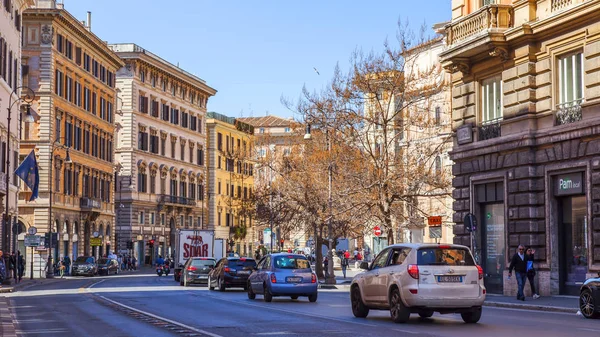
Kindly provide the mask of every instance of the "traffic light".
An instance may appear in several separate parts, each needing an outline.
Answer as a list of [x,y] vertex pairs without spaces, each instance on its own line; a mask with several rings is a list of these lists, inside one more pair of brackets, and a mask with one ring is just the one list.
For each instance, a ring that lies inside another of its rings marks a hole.
[[133,249],[133,242],[131,241],[127,241],[127,249]]
[[155,241],[154,239],[150,239],[152,240],[148,240],[150,241],[148,242],[150,246],[153,246]]

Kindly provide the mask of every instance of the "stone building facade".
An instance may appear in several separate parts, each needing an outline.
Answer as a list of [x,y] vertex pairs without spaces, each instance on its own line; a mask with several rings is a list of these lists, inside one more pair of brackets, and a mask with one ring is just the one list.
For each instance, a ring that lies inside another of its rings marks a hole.
[[[209,98],[216,94],[216,90],[207,85],[205,81],[168,62],[134,43],[109,45],[126,63],[117,73],[117,87],[119,91],[119,110],[116,117],[117,131],[116,159],[118,163],[117,177],[119,183],[116,190],[117,242],[118,252],[135,254],[139,261],[149,263],[158,256],[173,255],[176,229],[206,229],[205,181],[206,169],[205,161],[206,137],[206,109]],[[154,245],[149,245],[150,240],[154,240]]]
[[[534,248],[540,295],[577,293],[581,282],[600,271],[600,18],[600,0],[520,0],[486,1],[452,0],[452,21],[446,27],[448,47],[441,55],[443,64],[452,74],[452,118],[455,137],[451,158],[454,162],[454,242],[472,246],[477,260],[484,268],[486,285],[490,293],[516,294],[516,282],[507,279],[509,261],[519,244]],[[463,219],[470,212],[478,218],[478,228],[472,234],[465,230]]]
[[[19,219],[25,227],[36,226],[39,234],[50,232],[58,233],[58,244],[53,247],[52,257],[101,256],[114,250],[114,208],[113,204],[114,144],[114,121],[116,94],[115,73],[124,63],[91,30],[90,24],[84,24],[53,1],[38,1],[38,6],[23,12],[23,44],[22,63],[27,71],[22,83],[36,92],[35,109],[38,116],[35,124],[23,124],[20,155],[23,159],[34,148],[37,156],[40,177],[39,198],[29,203],[31,191],[23,187],[19,196]],[[68,148],[72,163],[66,162]],[[42,256],[48,253],[47,249],[38,251]],[[49,207],[52,193],[52,214]]]

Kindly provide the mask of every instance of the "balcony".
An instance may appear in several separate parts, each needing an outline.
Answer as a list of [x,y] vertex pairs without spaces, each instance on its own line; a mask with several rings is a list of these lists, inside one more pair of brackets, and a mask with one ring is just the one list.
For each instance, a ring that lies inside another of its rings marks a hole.
[[556,116],[556,125],[561,125],[573,123],[582,120],[582,115],[581,104],[583,103],[583,99],[578,99],[573,101],[564,103],[557,105]]
[[194,199],[190,198],[162,194],[158,196],[158,203],[161,204],[172,204],[177,205],[192,206],[196,206],[196,202]]
[[477,11],[449,24],[446,29],[447,33],[447,41],[449,46],[462,42],[483,32],[501,32],[513,26],[512,20],[513,14],[512,5],[491,4],[482,7]]
[[499,118],[497,119],[491,120],[483,122],[479,128],[478,133],[480,141],[486,140],[494,138],[497,138],[501,136],[501,128],[500,121],[503,119]]
[[552,0],[551,3],[551,11],[553,12],[558,11],[569,6],[573,3],[573,0]]
[[95,209],[99,210],[102,209],[102,204],[100,199],[86,197],[82,197],[80,200],[80,208],[84,210],[91,210]]

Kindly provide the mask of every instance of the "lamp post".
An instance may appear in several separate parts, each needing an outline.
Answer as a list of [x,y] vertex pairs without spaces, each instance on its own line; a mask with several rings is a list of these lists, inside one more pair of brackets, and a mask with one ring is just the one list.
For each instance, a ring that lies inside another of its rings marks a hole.
[[[31,114],[31,104],[34,100],[35,94],[33,90],[25,86],[19,86],[9,95],[9,100],[7,120],[7,142],[5,156],[5,183],[6,187],[5,202],[5,206],[3,219],[2,236],[2,248],[7,253],[4,255],[5,261],[5,265],[9,266],[10,248],[11,239],[10,241],[11,228],[10,224],[11,216],[9,215],[10,177],[13,175],[10,171],[10,160],[11,156],[10,152],[11,138],[11,120],[12,108],[16,103],[25,102],[27,107],[27,114],[25,118],[25,122],[33,122],[33,117]],[[27,91],[24,97],[18,95],[18,90],[23,90]],[[11,276],[9,272],[6,278],[7,283],[10,283]],[[13,94],[19,97],[13,101]]]
[[59,143],[62,138],[58,139],[58,137],[51,145],[50,158],[49,181],[49,241],[48,248],[49,250],[47,264],[46,278],[54,278],[54,273],[52,261],[52,241],[53,236],[52,229],[52,209],[53,201],[52,203],[53,189],[53,177],[52,177],[54,169],[53,162],[54,152],[59,149],[66,149],[65,163],[73,163],[70,157],[69,148],[71,147],[63,145]]
[[[327,253],[328,263],[326,279],[325,284],[335,284],[333,253],[333,244],[332,221],[333,217],[332,202],[332,182],[333,176],[332,165],[331,160],[328,165],[328,214],[329,212],[328,221],[328,251]],[[312,139],[311,132],[311,128],[310,124],[307,124],[306,131],[304,136],[304,140],[309,141]],[[331,153],[331,142],[328,128],[326,128],[326,135],[327,149],[328,153]],[[315,247],[319,249],[321,247]]]

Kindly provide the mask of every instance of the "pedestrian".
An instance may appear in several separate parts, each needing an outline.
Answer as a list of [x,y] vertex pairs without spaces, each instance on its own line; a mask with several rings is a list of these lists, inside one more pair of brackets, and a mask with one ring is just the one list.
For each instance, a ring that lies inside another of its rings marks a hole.
[[325,272],[325,277],[328,277],[328,266],[329,260],[328,262],[328,257],[325,257],[323,263],[324,268]]
[[23,256],[24,255],[21,255],[20,251],[17,251],[17,262],[18,278],[18,282],[20,283],[24,274],[25,264],[25,260]]
[[344,255],[341,259],[341,266],[344,279],[345,277],[346,279],[346,273],[347,269],[349,262],[348,264],[348,260]]
[[17,270],[16,266],[17,262],[16,259],[16,255],[14,251],[13,251],[9,258],[9,268],[12,274],[13,279],[17,280]]
[[350,259],[350,254],[348,250],[345,250],[344,254],[344,258],[349,259]]
[[137,260],[134,255],[133,257],[132,255],[131,262],[132,270],[136,270],[137,268]]
[[65,264],[63,259],[61,259],[58,263],[58,267],[60,278],[64,278],[65,268]]
[[517,252],[513,256],[510,263],[508,277],[511,278],[513,269],[515,270],[515,274],[517,281],[518,287],[517,300],[525,301],[525,297],[523,291],[524,285],[526,281],[527,275],[526,271],[527,269],[527,265],[525,255],[525,250],[523,245],[519,245]]
[[65,269],[65,273],[66,275],[70,275],[71,261],[68,255],[66,255],[63,260],[64,262]]
[[357,259],[358,251],[359,250],[355,248],[353,252],[353,256],[356,261]]
[[532,294],[533,299],[538,299],[540,296],[536,291],[534,280],[536,273],[536,272],[533,265],[534,260],[534,256],[535,250],[530,247],[526,249],[526,255],[527,267],[526,271],[532,293],[533,295]]
[[0,288],[2,287],[2,283],[6,277],[7,273],[6,267],[3,256],[3,252],[4,251],[0,250]]

